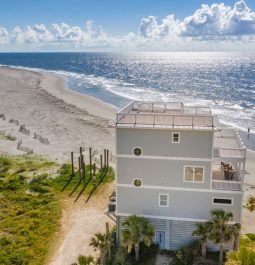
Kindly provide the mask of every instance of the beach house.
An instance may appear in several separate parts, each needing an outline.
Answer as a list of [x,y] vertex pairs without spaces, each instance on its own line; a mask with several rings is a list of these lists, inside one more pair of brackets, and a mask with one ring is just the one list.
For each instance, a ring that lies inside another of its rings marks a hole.
[[174,250],[189,243],[193,240],[192,233],[197,222],[204,222],[210,219],[210,210],[218,208],[233,213],[233,223],[240,223],[241,219],[246,150],[236,130],[231,128],[222,128],[217,117],[213,115],[209,107],[186,106],[182,103],[176,102],[163,103],[159,102],[132,102],[117,113],[116,120],[110,125],[116,129],[116,208],[115,213],[117,220],[117,240],[121,242],[121,235],[122,223],[127,216],[135,214],[147,218],[155,228],[155,242],[159,244],[160,248]]

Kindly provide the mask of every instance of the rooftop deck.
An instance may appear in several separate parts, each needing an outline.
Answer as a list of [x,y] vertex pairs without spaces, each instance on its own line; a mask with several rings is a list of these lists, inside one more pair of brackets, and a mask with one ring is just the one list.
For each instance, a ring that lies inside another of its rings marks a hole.
[[117,118],[115,122],[110,125],[113,127],[123,127],[158,128],[171,128],[196,129],[213,130],[219,125],[217,117],[213,116],[210,107],[202,107],[186,106],[179,102],[132,102],[117,113]]

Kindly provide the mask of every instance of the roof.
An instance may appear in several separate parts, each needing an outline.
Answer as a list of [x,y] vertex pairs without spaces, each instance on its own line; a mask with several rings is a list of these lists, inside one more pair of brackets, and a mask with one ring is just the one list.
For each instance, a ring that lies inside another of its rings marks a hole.
[[218,120],[217,116],[213,116],[210,107],[198,106],[187,106],[180,102],[156,102],[134,101],[129,104],[117,113],[117,119],[109,126],[114,127],[125,127],[148,128],[172,128],[193,129],[212,130],[216,127],[218,127]]

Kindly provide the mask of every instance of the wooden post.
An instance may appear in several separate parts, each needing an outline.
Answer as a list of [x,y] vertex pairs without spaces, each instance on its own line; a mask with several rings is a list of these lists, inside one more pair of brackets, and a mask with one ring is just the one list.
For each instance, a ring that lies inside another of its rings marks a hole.
[[104,149],[104,168],[106,168],[106,149]]
[[80,147],[80,158],[83,154],[82,153],[82,147]]
[[93,163],[93,174],[94,178],[96,174],[96,165],[97,164]]
[[90,180],[92,177],[92,148],[89,148],[89,156],[90,170]]
[[83,170],[83,174],[84,186],[86,182],[86,174],[85,163],[84,160],[82,166]]
[[[110,235],[109,223],[107,221],[106,223],[106,237],[108,238]],[[111,259],[111,251],[109,248],[109,254],[108,252],[109,258],[110,261]]]
[[95,179],[96,171],[96,165],[97,164],[93,163],[93,178],[94,188],[96,185],[96,177]]
[[109,230],[109,224],[110,223],[106,222],[106,236],[108,236],[110,231]]
[[79,177],[81,180],[81,157],[78,157],[79,171]]
[[82,179],[84,177],[84,173],[85,173],[83,165],[84,165],[84,157],[85,156],[81,155],[81,171]]
[[73,157],[73,152],[71,152],[71,165],[72,177],[74,174],[74,165],[73,162],[74,164]]
[[103,166],[103,157],[104,156],[100,155],[100,170],[102,170]]
[[106,158],[107,162],[106,165],[108,169],[109,167],[109,150],[107,149],[106,153],[107,151],[107,160]]

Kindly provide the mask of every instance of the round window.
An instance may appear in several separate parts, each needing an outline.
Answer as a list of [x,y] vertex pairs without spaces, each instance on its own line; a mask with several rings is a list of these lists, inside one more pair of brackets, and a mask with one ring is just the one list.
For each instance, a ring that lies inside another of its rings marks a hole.
[[142,181],[139,179],[135,179],[133,182],[134,186],[136,187],[140,187],[142,185]]
[[142,149],[138,147],[135,147],[133,150],[133,154],[137,156],[140,156],[142,153]]

